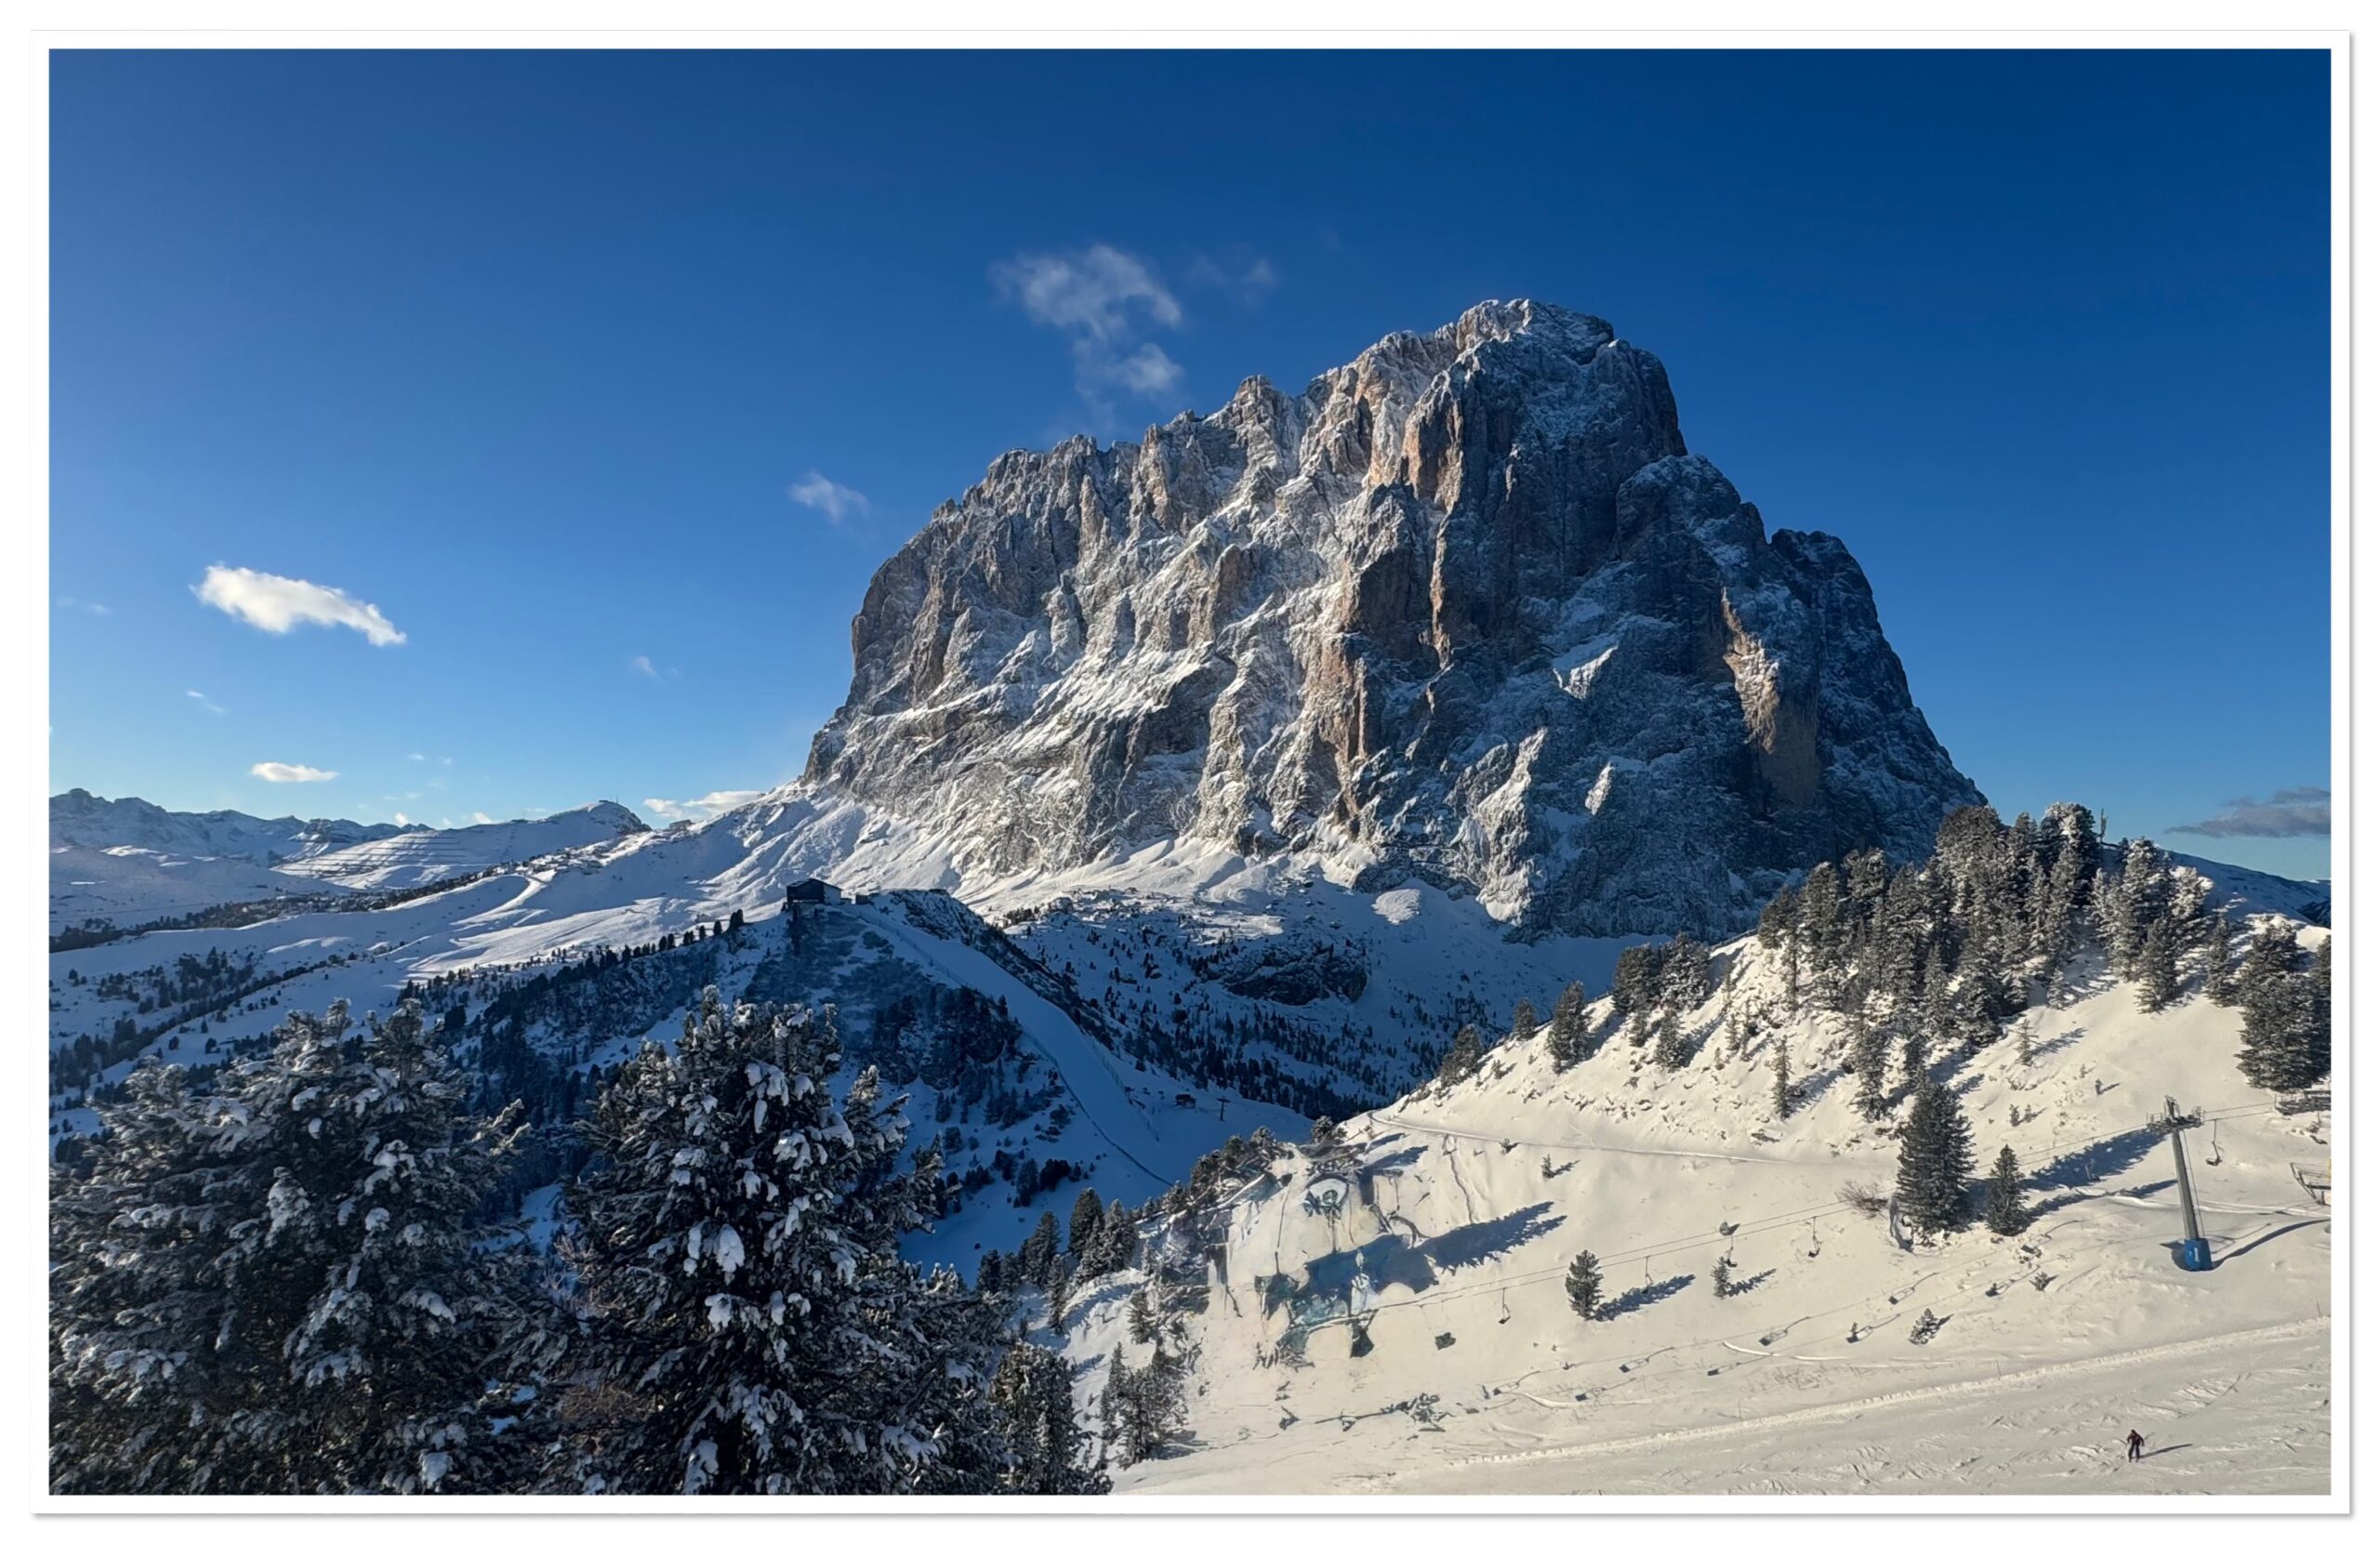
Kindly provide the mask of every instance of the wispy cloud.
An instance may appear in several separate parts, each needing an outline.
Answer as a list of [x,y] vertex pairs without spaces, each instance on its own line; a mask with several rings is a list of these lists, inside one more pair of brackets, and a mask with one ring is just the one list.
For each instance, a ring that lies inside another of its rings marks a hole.
[[425,756],[421,753],[407,753],[406,759],[410,761],[419,762],[425,760]]
[[474,811],[471,816],[472,825],[484,825],[497,824],[497,819],[483,812]]
[[396,825],[403,825],[412,824],[408,815],[403,811],[392,812],[391,819]]
[[870,508],[869,499],[858,491],[829,479],[813,468],[787,488],[787,496],[795,503],[817,512],[829,523],[839,525],[849,520],[866,516]]
[[102,603],[83,600],[71,596],[60,595],[55,598],[55,606],[60,610],[79,611],[95,617],[105,618],[112,615],[112,609]]
[[262,630],[284,635],[300,624],[346,627],[361,632],[377,647],[403,643],[407,638],[374,605],[360,600],[337,588],[249,569],[211,565],[193,592],[202,601]]
[[209,697],[206,693],[196,689],[188,689],[185,693],[187,698],[197,703],[210,712],[218,715],[224,714],[227,710]]
[[331,781],[338,775],[336,772],[318,769],[308,765],[275,761],[261,761],[252,765],[250,772],[252,775],[271,783],[312,783]]
[[2172,827],[2173,832],[2215,837],[2286,838],[2328,836],[2331,828],[2331,794],[2327,788],[2310,785],[2282,789],[2263,799],[2247,795],[2226,801],[2227,812],[2201,822]]
[[1101,242],[1073,253],[1021,253],[992,267],[991,277],[997,295],[1019,307],[1034,322],[1071,336],[1077,390],[1093,409],[1105,413],[1114,391],[1157,400],[1173,396],[1183,380],[1183,369],[1157,343],[1144,339],[1148,331],[1179,329],[1185,316],[1180,302],[1149,262]]
[[1195,285],[1223,291],[1251,310],[1262,302],[1279,283],[1279,274],[1270,258],[1241,244],[1219,253],[1199,253],[1193,257],[1186,271],[1189,282]]
[[646,808],[664,820],[673,822],[680,819],[707,820],[755,800],[762,796],[762,790],[721,790],[686,800],[649,798],[641,801]]

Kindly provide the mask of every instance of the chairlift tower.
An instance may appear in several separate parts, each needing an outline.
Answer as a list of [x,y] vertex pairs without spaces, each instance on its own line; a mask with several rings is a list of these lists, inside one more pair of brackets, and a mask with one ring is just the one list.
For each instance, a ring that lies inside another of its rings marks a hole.
[[2182,1113],[2175,1099],[2167,1096],[2165,1114],[2152,1117],[2148,1126],[2152,1133],[2170,1136],[2185,1228],[2180,1259],[2184,1270],[2199,1271],[2212,1269],[2211,1249],[2201,1230],[2182,1133],[2203,1124],[2200,1111]]

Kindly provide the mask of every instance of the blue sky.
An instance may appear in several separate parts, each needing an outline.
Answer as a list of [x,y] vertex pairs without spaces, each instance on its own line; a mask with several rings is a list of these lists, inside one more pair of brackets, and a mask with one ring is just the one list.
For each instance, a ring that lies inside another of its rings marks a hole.
[[[58,54],[52,75],[52,783],[176,806],[448,821],[765,787],[793,775],[848,681],[848,625],[874,567],[1001,451],[1219,405],[1248,374],[1296,386],[1391,330],[1436,326],[1480,298],[1528,295],[1597,312],[1668,363],[1686,435],[1778,526],[1835,532],[1865,564],[1921,705],[1960,764],[2006,812],[2068,796],[2107,808],[2117,829],[2326,827],[2328,767],[2328,61],[2321,52],[991,54],[315,53]],[[2295,875],[2328,873],[2327,838],[2168,836],[2179,847]]]

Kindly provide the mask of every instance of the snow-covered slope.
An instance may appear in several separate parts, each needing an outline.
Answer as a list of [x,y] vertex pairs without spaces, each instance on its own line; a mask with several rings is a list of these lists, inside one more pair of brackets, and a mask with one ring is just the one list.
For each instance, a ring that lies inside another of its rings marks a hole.
[[340,894],[339,887],[299,875],[285,874],[240,858],[183,855],[131,847],[102,850],[60,843],[51,851],[49,926],[53,932],[78,925],[129,928],[223,904],[288,896]]
[[[2326,1491],[2329,1486],[2329,1216],[2291,1170],[2327,1163],[2325,1114],[2283,1115],[2236,1069],[2241,1016],[2197,995],[2157,1015],[2087,966],[2058,983],[1997,1044],[1935,1062],[1974,1126],[1979,1167],[2008,1143],[2030,1179],[2034,1222],[2013,1240],[1974,1227],[1941,1243],[1911,1239],[1845,1197],[1894,1186],[1894,1122],[1861,1119],[1847,1077],[1804,1078],[1787,1118],[1772,1114],[1772,1057],[1781,1036],[1800,1067],[1841,1065],[1847,1028],[1829,1012],[1784,1010],[1782,970],[1747,940],[1720,953],[1726,984],[1689,1019],[1694,1062],[1672,1073],[1617,1037],[1567,1073],[1554,1069],[1542,1035],[1496,1047],[1473,1076],[1349,1121],[1343,1154],[1288,1153],[1155,1254],[1173,1260],[1190,1376],[1189,1444],[1118,1474],[1122,1490],[1233,1492]],[[2190,1170],[2216,1267],[2182,1272],[2171,1147],[2144,1126],[2169,1095],[2209,1117],[2188,1139]],[[1148,1359],[1124,1334],[1121,1306],[1136,1274],[1070,1321],[1087,1406],[1117,1356]],[[1564,1279],[1581,1249],[1597,1254],[1612,1312],[1590,1322],[1571,1309]],[[2127,1470],[2120,1441],[2135,1426],[2149,1437],[2149,1461]],[[1775,1019],[1738,1049],[1726,1026]],[[1715,1293],[1713,1265],[1729,1256],[1736,1289]],[[1920,1343],[1911,1327],[1928,1312],[1944,1322]]]
[[258,817],[229,810],[205,812],[171,812],[139,798],[109,799],[78,788],[52,797],[48,807],[52,847],[68,844],[96,850],[135,848],[177,857],[232,858],[265,865],[303,859],[341,847],[429,828],[398,825],[364,825],[346,820]]
[[611,843],[650,829],[634,812],[612,801],[601,801],[538,819],[487,823],[447,829],[416,829],[329,851],[281,865],[285,872],[353,889],[375,890],[403,889],[566,851]]

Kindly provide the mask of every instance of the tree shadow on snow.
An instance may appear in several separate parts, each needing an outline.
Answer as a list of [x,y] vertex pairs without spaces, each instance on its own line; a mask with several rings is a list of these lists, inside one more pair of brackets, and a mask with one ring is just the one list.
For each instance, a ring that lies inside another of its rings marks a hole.
[[1451,1271],[1484,1263],[1534,1238],[1549,1233],[1566,1220],[1560,1216],[1547,1217],[1551,1203],[1540,1202],[1501,1217],[1453,1228],[1422,1246],[1423,1252],[1439,1268]]
[[1616,1318],[1662,1300],[1683,1290],[1698,1278],[1688,1272],[1661,1281],[1632,1288],[1616,1296],[1597,1313],[1598,1319]]
[[2061,1156],[2033,1176],[2035,1185],[2051,1188],[2072,1186],[2098,1181],[2128,1169],[2162,1143],[2164,1139],[2144,1128],[2120,1133]]

